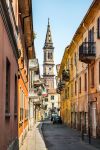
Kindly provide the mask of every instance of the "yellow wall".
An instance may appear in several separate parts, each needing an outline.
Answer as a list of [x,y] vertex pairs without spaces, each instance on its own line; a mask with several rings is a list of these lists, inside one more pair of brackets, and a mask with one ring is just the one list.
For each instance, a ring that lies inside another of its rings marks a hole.
[[[61,115],[64,123],[68,124],[69,125],[73,124],[74,121],[72,115],[74,114],[72,113],[77,113],[77,117],[78,119],[76,119],[77,123],[77,129],[79,125],[81,129],[80,121],[78,120],[81,114],[82,113],[88,113],[88,95],[90,96],[90,100],[92,101],[96,101],[97,100],[100,104],[98,96],[98,87],[100,87],[99,78],[99,72],[100,52],[100,39],[97,38],[97,21],[99,16],[100,18],[100,11],[99,6],[100,8],[100,3],[97,1],[93,1],[93,3],[90,8],[84,19],[77,30],[73,38],[71,43],[65,50],[62,60],[60,68],[58,75],[58,78],[61,79],[62,77],[62,72],[64,68],[70,70],[70,81],[68,82],[66,82],[66,84],[61,93]],[[96,42],[96,56],[95,61],[92,61],[89,66],[89,74],[88,73],[88,64],[79,60],[79,48],[80,46],[84,41],[86,37],[88,43],[88,31],[94,27],[94,42]],[[94,87],[91,87],[91,69],[94,65],[94,78],[95,82]],[[65,89],[69,87],[70,88],[69,93],[69,98],[68,96],[65,100]],[[85,73],[87,73],[87,90],[85,90]],[[80,84],[79,86],[80,76],[81,78],[81,93],[79,90]],[[75,80],[77,84],[76,83],[77,91],[75,95],[75,92]],[[70,61],[69,65],[69,69],[68,66],[68,60]],[[89,84],[89,90],[88,87],[88,82]],[[88,76],[88,74],[89,75],[89,79]],[[95,9],[96,11],[93,10]],[[75,61],[76,58],[76,63]]]

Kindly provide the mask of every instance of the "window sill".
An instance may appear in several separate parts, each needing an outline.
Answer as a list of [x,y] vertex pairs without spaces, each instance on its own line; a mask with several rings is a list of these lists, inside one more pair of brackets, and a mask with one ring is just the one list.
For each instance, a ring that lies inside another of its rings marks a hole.
[[8,118],[10,118],[11,114],[9,113],[5,113],[5,117]]

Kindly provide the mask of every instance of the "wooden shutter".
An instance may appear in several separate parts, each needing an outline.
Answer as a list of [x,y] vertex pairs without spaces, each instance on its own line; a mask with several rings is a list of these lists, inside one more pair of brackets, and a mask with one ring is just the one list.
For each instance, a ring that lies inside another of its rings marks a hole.
[[100,38],[100,16],[97,21],[97,38]]

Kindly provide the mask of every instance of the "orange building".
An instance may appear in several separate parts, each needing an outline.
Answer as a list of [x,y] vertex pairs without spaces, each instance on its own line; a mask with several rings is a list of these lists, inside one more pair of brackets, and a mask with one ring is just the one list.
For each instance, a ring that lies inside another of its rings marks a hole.
[[[18,79],[18,113],[18,129],[19,141],[19,145],[20,147],[28,131],[28,118],[29,106],[28,89],[29,75],[28,77],[29,69],[28,65],[29,63],[29,59],[33,59],[35,57],[33,41],[33,35],[32,18],[32,5],[31,1],[25,0],[24,1],[22,0],[21,1],[19,0],[18,7],[19,5],[18,12],[19,10],[18,23],[18,47],[20,51],[20,57],[18,61],[19,66]],[[24,6],[23,4],[24,2]]]

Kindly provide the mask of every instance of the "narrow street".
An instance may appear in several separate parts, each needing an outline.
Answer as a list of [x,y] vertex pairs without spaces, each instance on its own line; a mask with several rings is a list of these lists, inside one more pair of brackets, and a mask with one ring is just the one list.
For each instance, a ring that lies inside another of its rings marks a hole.
[[100,0],[85,0],[85,2],[81,0],[76,1],[72,0],[47,0],[0,0],[0,150],[100,150]]
[[50,122],[45,122],[43,125],[42,129],[45,142],[48,150],[75,150],[79,149],[84,150],[98,150],[98,149],[92,146],[87,143],[82,142],[80,134],[76,131],[77,130],[71,129],[69,128],[64,125],[60,125],[54,124],[54,125]]

